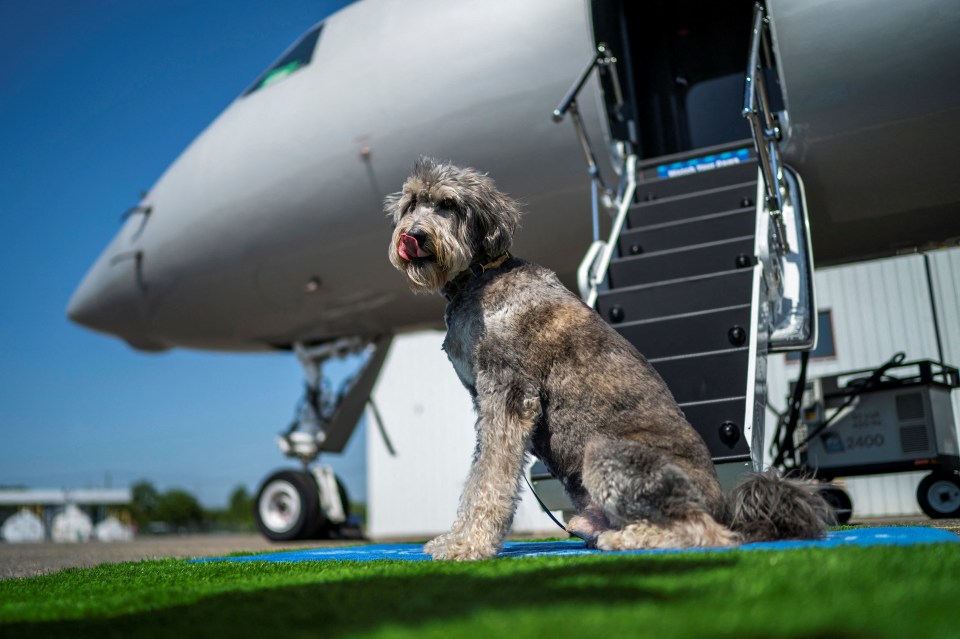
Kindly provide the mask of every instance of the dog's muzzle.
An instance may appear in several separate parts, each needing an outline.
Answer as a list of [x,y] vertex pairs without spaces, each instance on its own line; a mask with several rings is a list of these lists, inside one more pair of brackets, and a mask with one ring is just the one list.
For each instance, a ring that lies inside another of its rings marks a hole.
[[429,257],[431,254],[423,249],[416,238],[411,235],[405,234],[401,234],[398,242],[397,249],[399,256],[406,261],[412,261],[415,259]]

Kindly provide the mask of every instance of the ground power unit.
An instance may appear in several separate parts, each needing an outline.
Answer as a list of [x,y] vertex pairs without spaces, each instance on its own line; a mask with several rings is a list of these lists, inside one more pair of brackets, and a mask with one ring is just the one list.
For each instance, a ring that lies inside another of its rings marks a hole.
[[899,355],[879,369],[854,371],[817,378],[807,382],[803,398],[802,418],[796,429],[794,437],[801,467],[805,467],[806,473],[825,480],[841,477],[924,470],[931,471],[918,488],[917,500],[922,510],[932,518],[960,517],[960,451],[950,394],[960,383],[958,369],[930,361],[903,362],[903,356]]

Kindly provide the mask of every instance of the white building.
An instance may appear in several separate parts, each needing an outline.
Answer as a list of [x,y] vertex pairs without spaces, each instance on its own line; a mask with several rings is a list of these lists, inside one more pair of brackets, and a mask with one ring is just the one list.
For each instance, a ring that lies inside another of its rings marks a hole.
[[[439,331],[403,336],[395,340],[373,394],[397,454],[392,458],[383,440],[372,428],[367,435],[368,534],[375,538],[435,534],[446,530],[453,521],[474,445],[474,416],[469,397],[440,348],[443,336]],[[832,355],[811,358],[808,377],[879,366],[897,352],[904,351],[908,360],[927,359],[939,360],[941,347],[945,364],[960,365],[960,248],[928,253],[932,298],[923,255],[912,255],[817,270],[817,302],[828,328],[821,337],[821,348],[832,346]],[[920,514],[914,493],[922,473],[846,479],[846,486],[854,502],[855,517]],[[782,411],[785,407],[789,381],[796,378],[799,366],[780,354],[769,356],[768,396],[772,407]],[[514,532],[559,533],[524,486],[523,498],[514,523]],[[953,393],[954,414],[960,414],[960,393]],[[776,423],[772,412],[766,421],[769,434]],[[939,332],[933,322],[935,306]]]
[[[127,510],[132,501],[131,489],[83,489],[68,491],[56,489],[2,489],[0,493],[0,541],[16,542],[41,541],[46,538],[59,542],[75,542],[96,539],[107,541],[132,538],[132,531],[129,525],[116,519],[112,514],[119,513],[129,521]],[[99,536],[100,524],[106,522],[115,522],[124,529],[119,533],[112,523]]]

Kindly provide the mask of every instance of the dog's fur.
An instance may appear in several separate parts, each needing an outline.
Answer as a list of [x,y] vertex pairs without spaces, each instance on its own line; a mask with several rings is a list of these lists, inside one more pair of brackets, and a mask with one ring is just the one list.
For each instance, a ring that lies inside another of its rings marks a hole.
[[828,507],[809,486],[759,474],[738,488],[730,503],[722,492],[706,444],[688,422],[659,375],[640,353],[563,285],[552,271],[512,256],[499,261],[509,248],[521,217],[517,204],[496,189],[492,180],[477,171],[421,157],[401,191],[386,197],[385,209],[395,225],[388,258],[405,275],[413,292],[442,293],[447,297],[445,351],[475,404],[477,444],[453,529],[426,544],[425,551],[437,559],[474,560],[496,555],[512,523],[527,453],[532,451],[560,479],[578,511],[566,528],[602,549],[671,548],[732,545],[742,541],[784,538],[814,538],[822,535]]

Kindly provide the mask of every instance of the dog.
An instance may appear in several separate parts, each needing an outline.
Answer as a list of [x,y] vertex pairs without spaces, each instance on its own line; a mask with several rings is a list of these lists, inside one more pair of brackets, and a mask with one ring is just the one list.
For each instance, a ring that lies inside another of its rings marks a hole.
[[386,196],[384,208],[393,225],[388,260],[404,275],[412,291],[446,296],[444,349],[477,412],[475,450],[453,528],[427,543],[423,550],[437,560],[477,560],[494,556],[502,548],[515,512],[527,456],[534,453],[561,482],[577,510],[566,529],[601,550],[732,546],[746,541],[822,537],[830,509],[812,486],[768,473],[752,475],[728,499],[721,488],[705,442],[685,418],[662,379],[642,355],[578,297],[563,286],[554,272],[508,253],[522,216],[518,204],[499,190],[485,173],[421,157],[400,191]]

